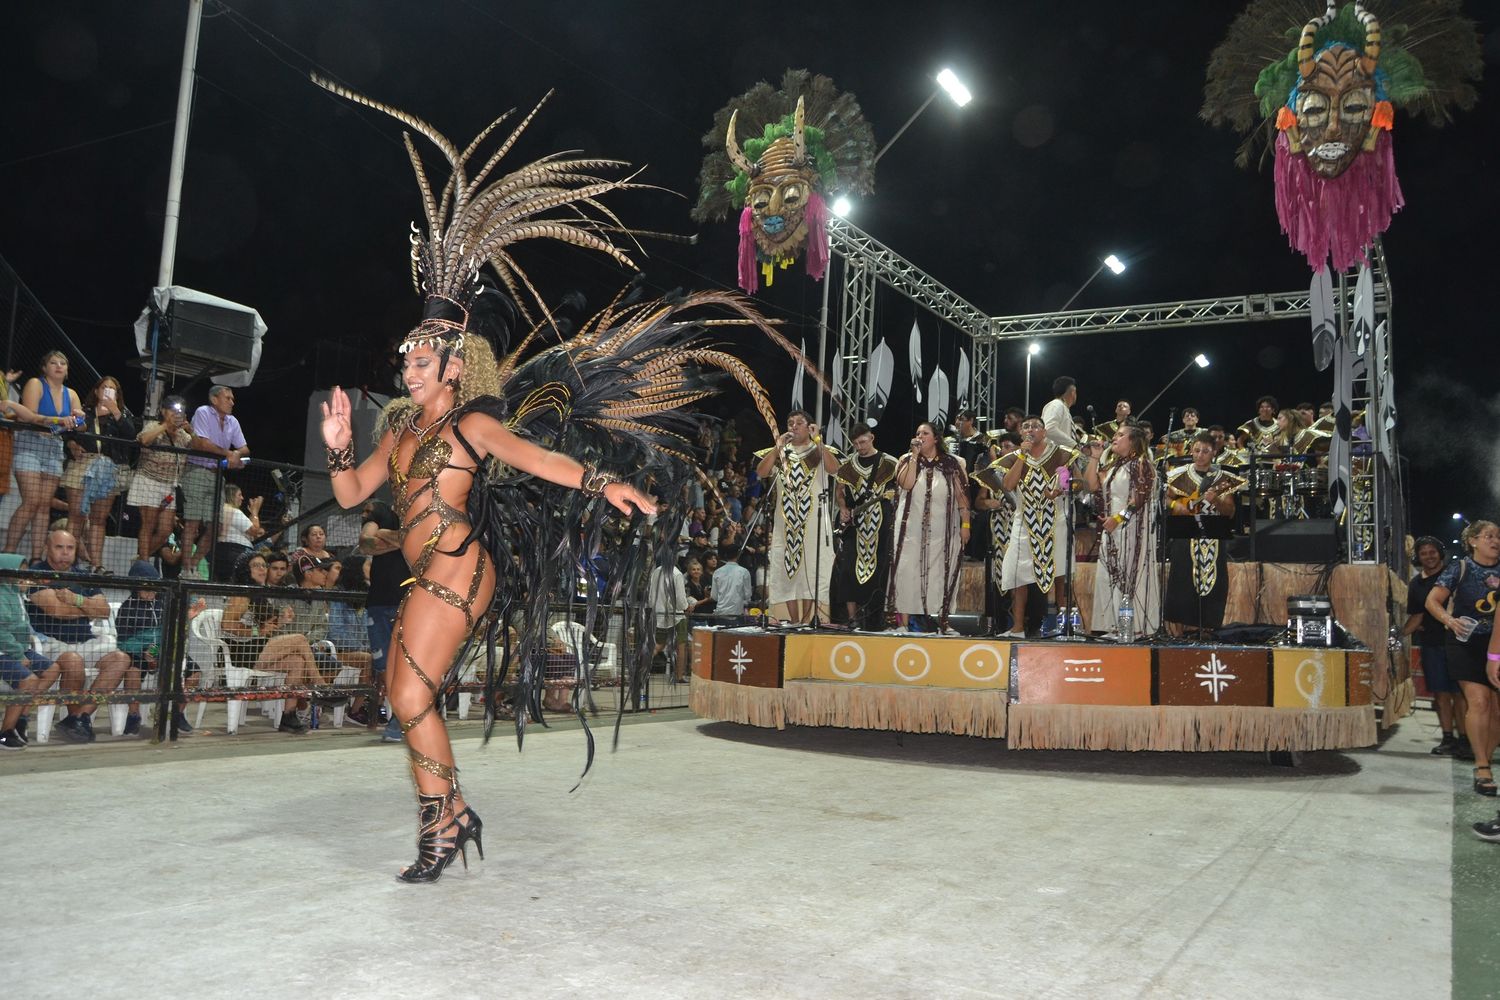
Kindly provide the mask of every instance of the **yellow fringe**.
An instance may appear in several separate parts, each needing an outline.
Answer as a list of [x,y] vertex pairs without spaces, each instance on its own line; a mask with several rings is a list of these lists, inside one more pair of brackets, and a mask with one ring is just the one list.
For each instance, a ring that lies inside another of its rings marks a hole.
[[1006,731],[1007,696],[1005,690],[958,690],[935,688],[917,688],[811,681],[789,681],[784,689],[761,688],[707,680],[694,675],[690,690],[690,708],[701,717],[779,729],[792,725],[968,735],[1002,739]]
[[1017,704],[1009,708],[1008,749],[1057,749],[1197,751],[1240,750],[1248,751],[1336,749],[1374,745],[1377,737],[1373,706],[1318,709],[1283,709],[1262,707],[1199,708],[1184,706],[1127,707]]
[[1395,725],[1398,720],[1412,713],[1414,707],[1415,695],[1414,681],[1409,678],[1395,684],[1382,703],[1382,711],[1380,723],[1382,728],[1389,728]]

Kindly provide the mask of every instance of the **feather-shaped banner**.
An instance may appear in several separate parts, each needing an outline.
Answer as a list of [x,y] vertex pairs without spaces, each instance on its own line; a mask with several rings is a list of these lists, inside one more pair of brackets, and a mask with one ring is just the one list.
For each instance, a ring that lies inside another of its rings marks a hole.
[[1373,283],[1371,271],[1368,266],[1361,266],[1356,284],[1351,332],[1353,349],[1357,355],[1363,357],[1367,356],[1375,325]]
[[[798,365],[795,375],[792,388],[791,403],[791,409],[803,409],[804,369]],[[805,339],[799,342],[799,350],[802,356],[807,357]]]
[[949,409],[949,396],[950,390],[948,378],[940,367],[934,371],[928,386],[928,420],[936,427],[938,437],[943,437],[946,432]]
[[959,360],[957,372],[955,397],[958,409],[962,410],[967,408],[969,402],[971,373],[969,358],[965,350],[960,348]]
[[1313,273],[1309,294],[1309,302],[1311,318],[1313,356],[1316,369],[1322,372],[1328,368],[1334,356],[1334,340],[1338,335],[1331,274],[1326,268]]
[[894,354],[887,342],[882,339],[870,360],[866,385],[867,400],[864,417],[868,425],[873,427],[878,424],[885,411],[893,381],[894,369]]
[[909,338],[909,369],[913,390],[915,402],[922,403],[922,394],[921,383],[923,375],[921,332],[919,323],[915,319]]

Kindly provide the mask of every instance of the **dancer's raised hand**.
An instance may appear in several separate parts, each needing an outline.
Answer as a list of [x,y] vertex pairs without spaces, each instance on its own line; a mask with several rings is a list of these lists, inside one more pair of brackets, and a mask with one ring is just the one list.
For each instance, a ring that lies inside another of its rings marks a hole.
[[341,449],[346,447],[352,442],[351,403],[346,393],[336,385],[331,391],[329,400],[321,404],[322,418],[321,430],[325,445],[332,449]]
[[630,514],[636,511],[649,515],[657,513],[657,504],[651,497],[626,483],[612,482],[605,486],[603,494],[606,500],[623,513]]

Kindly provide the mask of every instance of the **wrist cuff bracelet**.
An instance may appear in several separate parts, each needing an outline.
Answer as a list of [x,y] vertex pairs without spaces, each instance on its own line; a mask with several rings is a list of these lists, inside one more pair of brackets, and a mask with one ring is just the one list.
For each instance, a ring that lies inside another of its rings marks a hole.
[[1500,662],[1500,654],[1488,653],[1486,656],[1487,661],[1492,662]]
[[355,463],[352,441],[341,449],[325,448],[328,470],[331,476],[354,468]]
[[620,477],[598,470],[596,466],[591,463],[585,463],[583,468],[579,490],[586,496],[591,497],[602,497],[608,484],[624,482]]

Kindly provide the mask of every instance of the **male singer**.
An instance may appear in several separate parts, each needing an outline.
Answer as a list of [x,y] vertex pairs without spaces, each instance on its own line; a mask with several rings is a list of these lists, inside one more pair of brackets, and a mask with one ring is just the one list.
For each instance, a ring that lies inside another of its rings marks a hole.
[[839,470],[839,457],[823,444],[806,411],[798,409],[789,412],[785,432],[778,437],[775,446],[758,452],[757,476],[767,482],[775,471],[773,486],[776,492],[767,581],[771,614],[789,623],[810,624],[815,610],[827,622],[829,590],[834,560],[831,532],[830,499],[827,494],[829,476]]

